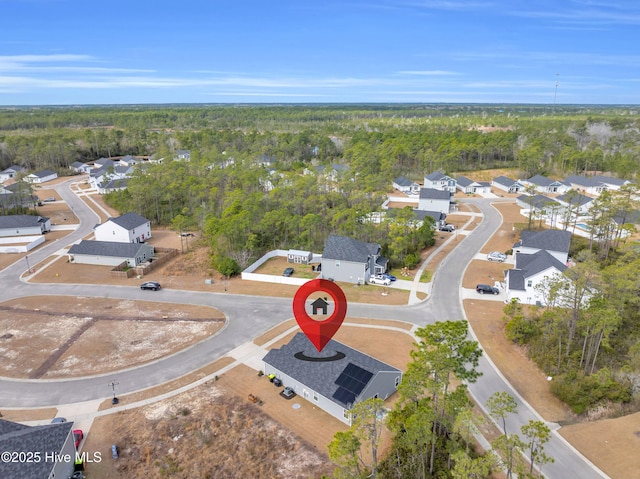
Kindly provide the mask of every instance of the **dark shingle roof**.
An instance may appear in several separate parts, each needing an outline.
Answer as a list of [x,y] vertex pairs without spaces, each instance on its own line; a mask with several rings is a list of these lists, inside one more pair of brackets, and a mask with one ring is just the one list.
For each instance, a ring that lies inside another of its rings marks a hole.
[[468,178],[463,176],[460,176],[456,178],[456,180],[458,185],[463,187],[467,187],[474,183],[474,181]]
[[401,176],[394,179],[393,182],[394,183],[400,186],[406,187],[410,187],[415,183],[403,176]]
[[0,419],[0,450],[7,451],[29,453],[40,453],[41,461],[16,463],[0,461],[0,478],[22,479],[48,478],[52,472],[55,462],[45,460],[45,454],[60,453],[70,433],[73,423],[69,422],[38,426],[27,426]]
[[449,177],[442,172],[440,171],[436,171],[426,176],[425,178],[431,181],[439,181],[444,179],[448,179]]
[[593,178],[601,183],[618,186],[623,186],[628,180],[621,179],[603,175],[597,175]]
[[521,234],[521,239],[514,247],[520,246],[548,251],[555,251],[568,253],[571,239],[571,234],[569,231],[557,230],[550,230],[536,231],[524,230]]
[[117,218],[109,218],[108,222],[110,221],[128,230],[131,230],[141,225],[145,224],[149,222],[149,220],[134,212],[129,212]]
[[432,188],[421,188],[419,196],[420,199],[427,199],[446,200],[450,200],[451,196],[450,192],[446,190],[440,190]]
[[150,246],[142,243],[128,243],[104,241],[98,241],[82,240],[80,243],[72,245],[68,252],[69,254],[88,255],[105,256],[123,258],[135,258],[140,250],[144,248],[150,248]]
[[446,220],[446,214],[443,213],[439,211],[430,211],[414,210],[414,213],[418,219],[423,220],[424,220],[424,218],[428,216],[433,218],[435,222],[442,221]]
[[98,185],[99,188],[108,190],[109,189],[118,189],[125,188],[128,186],[129,178],[121,178],[119,179],[114,179],[102,184]]
[[556,198],[558,201],[575,206],[582,206],[589,203],[593,201],[593,198],[574,192],[567,193]]
[[[320,354],[303,333],[297,333],[290,342],[279,349],[273,349],[268,352],[263,361],[329,399],[343,407],[349,406],[333,397],[339,387],[335,382],[350,364],[372,373],[372,380],[378,372],[383,371],[400,372],[400,370],[334,340],[330,340]],[[345,355],[343,359],[328,361],[308,361],[296,359],[293,354],[301,352],[310,357],[330,357],[339,352]]]
[[499,176],[493,179],[494,184],[495,183],[510,187],[514,185],[519,182],[516,180],[514,180],[505,176]]
[[550,185],[558,182],[546,177],[542,175],[536,175],[526,180],[530,183],[540,186],[548,187]]
[[365,263],[369,261],[369,257],[379,253],[380,245],[373,243],[366,243],[344,236],[330,235],[326,240],[322,256],[326,259],[349,261],[361,263]]
[[16,228],[33,227],[40,226],[41,223],[46,222],[49,218],[39,216],[27,215],[7,215],[3,216],[0,216],[0,229],[11,228]]
[[574,184],[586,187],[597,187],[603,183],[595,177],[588,177],[580,175],[571,175],[565,179],[565,183]]
[[44,170],[43,170],[33,173],[33,175],[39,178],[44,178],[52,175],[56,175],[56,173],[50,170],[46,169]]
[[[551,198],[539,194],[533,195],[532,200],[530,195],[525,194],[518,197],[517,200],[527,204],[527,205],[532,204],[534,208],[540,209],[549,207],[555,205],[560,207],[560,203]],[[529,202],[532,201],[532,203]]]

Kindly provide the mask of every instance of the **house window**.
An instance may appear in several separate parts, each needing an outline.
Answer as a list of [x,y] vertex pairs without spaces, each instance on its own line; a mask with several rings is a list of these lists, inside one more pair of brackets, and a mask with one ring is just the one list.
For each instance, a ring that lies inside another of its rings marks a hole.
[[343,409],[343,416],[345,419],[349,419],[350,415],[350,414],[349,410],[345,409]]
[[340,267],[340,261],[336,261],[335,265],[336,267]]
[[395,379],[395,387],[397,388],[399,385],[401,377],[399,376],[398,375]]
[[527,287],[532,287],[532,281],[531,279],[527,281]]
[[313,398],[315,402],[319,401],[319,397],[317,392],[314,391],[313,394]]

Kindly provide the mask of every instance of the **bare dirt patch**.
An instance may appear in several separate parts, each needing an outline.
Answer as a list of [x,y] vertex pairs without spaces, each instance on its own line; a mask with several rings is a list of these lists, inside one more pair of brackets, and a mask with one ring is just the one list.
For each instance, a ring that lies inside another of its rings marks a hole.
[[0,375],[11,377],[49,378],[68,377],[103,373],[148,362],[185,348],[214,334],[222,328],[226,317],[213,307],[182,305],[177,309],[175,304],[146,302],[121,301],[109,299],[53,296],[49,297],[27,297],[3,303],[0,330],[4,332],[0,340],[0,353],[4,359],[0,364]]

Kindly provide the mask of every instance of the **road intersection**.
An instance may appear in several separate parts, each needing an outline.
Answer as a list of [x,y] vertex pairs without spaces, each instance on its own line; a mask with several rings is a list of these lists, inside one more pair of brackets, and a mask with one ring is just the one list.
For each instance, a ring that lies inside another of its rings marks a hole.
[[[154,301],[212,306],[225,313],[227,319],[226,326],[215,335],[177,353],[150,363],[117,372],[119,394],[129,393],[168,382],[207,365],[241,347],[275,326],[292,317],[291,303],[290,299],[164,289],[154,295]],[[488,199],[464,199],[476,205],[483,215],[483,221],[467,235],[452,237],[458,244],[437,267],[432,280],[431,294],[427,300],[405,306],[387,306],[349,303],[348,317],[400,320],[420,326],[438,321],[455,320],[465,318],[461,294],[462,278],[468,264],[501,224],[501,216]],[[55,406],[86,401],[95,401],[106,397],[105,385],[115,374],[109,374],[62,380],[27,380],[0,378],[0,407],[29,408]],[[19,261],[0,271],[0,301],[35,295],[64,295],[94,297],[105,297],[104,287],[96,285],[68,284],[36,284],[24,282],[20,277],[26,270],[26,264]],[[519,415],[509,418],[508,428],[512,431],[518,430],[531,419],[543,420],[518,394],[486,356],[482,355],[478,369],[483,374],[477,382],[469,385],[469,390],[478,404],[483,405],[495,391],[506,391],[517,399]],[[555,463],[546,465],[544,472],[547,477],[556,479],[577,478],[583,479],[607,477],[554,431],[546,448],[548,454],[555,458]],[[58,193],[69,205],[80,221],[79,227],[68,235],[29,254],[29,263],[34,265],[54,254],[67,245],[88,235],[98,220],[97,215],[71,190],[71,180],[56,186]],[[141,300],[149,298],[138,288],[109,285],[108,294],[110,298]],[[550,424],[551,429],[557,429],[556,425]]]

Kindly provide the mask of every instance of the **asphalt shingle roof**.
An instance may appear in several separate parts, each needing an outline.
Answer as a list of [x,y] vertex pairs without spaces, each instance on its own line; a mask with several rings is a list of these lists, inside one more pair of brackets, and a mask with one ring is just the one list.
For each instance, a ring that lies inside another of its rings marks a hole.
[[415,183],[403,176],[401,176],[394,179],[393,182],[394,183],[400,186],[406,187],[410,187]]
[[[329,399],[343,407],[348,407],[348,405],[332,397],[339,387],[335,382],[349,364],[353,364],[373,374],[372,380],[379,371],[402,372],[396,368],[334,340],[330,340],[320,354],[304,334],[300,332],[295,335],[289,343],[278,349],[273,349],[268,352],[263,361]],[[346,356],[340,360],[324,361],[309,361],[297,359],[293,355],[301,351],[308,357],[331,357],[338,353],[342,353]]]
[[571,175],[565,179],[565,183],[566,182],[570,184],[574,184],[586,187],[597,187],[603,183],[595,177],[588,177],[580,175]]
[[419,196],[420,199],[427,199],[446,200],[450,200],[451,196],[450,192],[446,190],[440,190],[432,188],[421,188]]
[[0,229],[11,228],[16,228],[35,227],[48,220],[49,219],[41,216],[27,215],[5,215],[0,217]]
[[575,206],[577,205],[582,206],[589,203],[593,201],[593,198],[575,192],[567,193],[558,197],[557,196],[557,200],[563,203],[568,204]]
[[0,478],[23,479],[48,478],[56,462],[45,460],[45,453],[60,453],[68,437],[73,424],[72,422],[61,423],[38,426],[28,426],[7,421],[0,419],[0,449],[4,451],[41,453],[41,461],[16,463],[0,461]]
[[104,241],[98,241],[82,240],[80,243],[72,245],[68,252],[69,254],[90,255],[104,256],[124,258],[133,258],[137,256],[140,249],[151,247],[142,243],[128,243]]
[[499,176],[493,179],[494,184],[495,183],[510,187],[514,185],[519,182],[516,180],[514,180],[505,176]]
[[425,178],[431,181],[439,181],[444,179],[448,179],[450,177],[439,171],[436,171],[426,176]]
[[33,175],[39,178],[44,178],[52,175],[56,175],[56,173],[50,170],[46,169],[44,170],[43,170],[33,173]]
[[378,254],[380,246],[374,243],[366,243],[344,236],[330,235],[326,240],[322,256],[326,259],[349,261],[361,263],[368,263],[370,255]]
[[517,200],[529,205],[531,200],[534,208],[540,209],[549,207],[555,205],[560,206],[560,203],[551,198],[541,195],[537,194],[533,196],[532,201],[530,195],[524,195],[518,196]]
[[536,231],[524,230],[521,234],[521,239],[514,247],[520,246],[548,251],[552,251],[568,253],[569,251],[571,239],[571,234],[569,231],[557,230],[550,230]]
[[474,183],[474,181],[468,178],[463,176],[460,176],[456,178],[456,180],[458,185],[463,187],[467,187]]
[[110,221],[128,230],[131,230],[141,225],[145,224],[149,222],[149,220],[134,212],[129,212],[117,218],[109,218],[108,222]]
[[549,178],[542,175],[535,175],[527,180],[528,182],[536,185],[541,186],[547,187],[554,183],[559,183]]
[[601,175],[597,175],[593,178],[600,182],[606,184],[618,186],[623,186],[626,182],[627,184],[627,180],[616,178],[609,176]]

